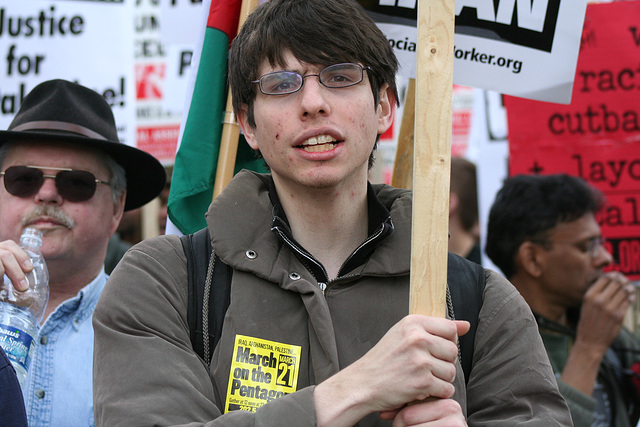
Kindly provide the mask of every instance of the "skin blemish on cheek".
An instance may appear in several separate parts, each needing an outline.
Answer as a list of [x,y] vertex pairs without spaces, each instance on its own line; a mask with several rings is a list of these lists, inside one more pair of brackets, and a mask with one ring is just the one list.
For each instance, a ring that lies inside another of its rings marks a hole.
[[280,137],[279,133],[278,132],[275,136],[275,138],[277,141]]

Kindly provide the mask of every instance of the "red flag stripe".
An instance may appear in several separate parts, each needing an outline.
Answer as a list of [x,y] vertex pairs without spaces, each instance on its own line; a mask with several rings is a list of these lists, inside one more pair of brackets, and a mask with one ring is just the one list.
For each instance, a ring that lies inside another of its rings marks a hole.
[[220,30],[226,33],[231,43],[237,32],[242,1],[240,0],[212,0],[209,11],[207,27]]

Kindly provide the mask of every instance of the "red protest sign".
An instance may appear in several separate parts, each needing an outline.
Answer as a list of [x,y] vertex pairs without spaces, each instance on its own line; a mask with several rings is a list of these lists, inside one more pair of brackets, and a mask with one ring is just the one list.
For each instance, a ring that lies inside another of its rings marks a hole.
[[607,198],[607,206],[599,217],[603,233],[608,240],[608,248],[617,261],[613,268],[621,271],[634,280],[640,280],[640,101],[640,2],[617,2],[602,4],[590,4],[587,9],[571,104],[561,105],[509,97],[505,98],[509,129],[509,175],[524,173],[550,174],[562,172],[582,177],[603,192]]

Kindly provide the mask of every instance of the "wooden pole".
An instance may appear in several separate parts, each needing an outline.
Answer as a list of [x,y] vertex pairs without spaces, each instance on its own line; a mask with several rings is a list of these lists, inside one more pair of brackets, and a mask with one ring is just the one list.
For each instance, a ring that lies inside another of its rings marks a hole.
[[[233,177],[234,173],[240,130],[237,120],[233,112],[231,91],[229,88],[227,99],[218,160],[214,185],[213,199],[219,195]],[[239,32],[247,17],[255,8],[258,4],[260,0],[243,0],[241,8],[238,27]]]
[[142,240],[157,236],[159,233],[159,221],[158,217],[160,208],[160,199],[157,197],[141,207],[141,238]]
[[405,93],[402,118],[398,137],[396,153],[391,184],[395,187],[399,188],[412,189],[413,177],[414,135],[415,119],[415,79],[410,78]]
[[449,190],[450,181],[451,139],[451,109],[453,73],[454,23],[454,0],[449,0],[418,1],[418,42],[417,47],[415,141],[414,148],[412,245],[410,303],[410,312],[419,314],[446,317],[446,298]]

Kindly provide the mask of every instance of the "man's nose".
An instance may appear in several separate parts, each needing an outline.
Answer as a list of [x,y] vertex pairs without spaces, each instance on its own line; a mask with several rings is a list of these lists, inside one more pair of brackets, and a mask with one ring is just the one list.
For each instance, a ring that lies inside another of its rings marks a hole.
[[597,255],[594,259],[594,263],[595,263],[597,267],[604,267],[610,265],[613,261],[613,257],[611,253],[607,249],[604,245],[600,244],[597,249]]
[[301,113],[303,117],[312,117],[318,115],[327,115],[330,111],[330,106],[327,100],[328,91],[330,90],[320,83],[318,75],[308,75],[304,77],[304,82],[299,92],[300,100]]
[[63,200],[57,189],[55,180],[51,177],[45,176],[43,184],[40,188],[36,194],[35,198],[37,203],[56,203],[61,204]]

